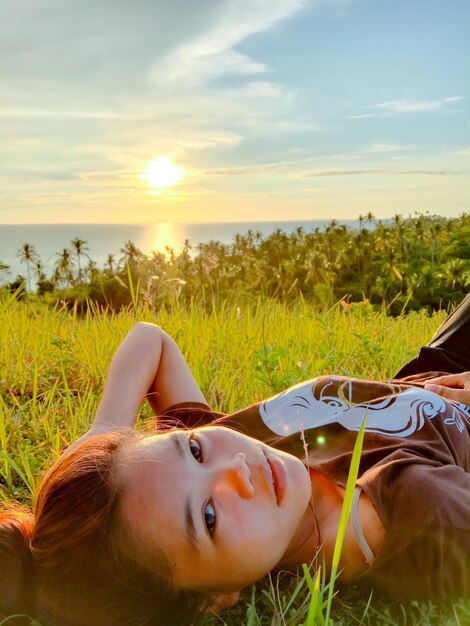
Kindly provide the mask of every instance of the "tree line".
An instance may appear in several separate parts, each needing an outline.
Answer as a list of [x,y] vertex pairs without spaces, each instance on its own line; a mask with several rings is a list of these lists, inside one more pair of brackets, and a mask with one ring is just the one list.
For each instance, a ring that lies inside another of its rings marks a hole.
[[[213,241],[193,246],[187,239],[179,252],[170,248],[145,254],[131,241],[124,242],[119,259],[109,253],[105,266],[100,268],[89,256],[86,241],[75,237],[58,255],[52,272],[48,277],[32,243],[24,243],[18,254],[26,269],[26,277],[20,276],[6,285],[7,289],[25,295],[33,293],[51,303],[61,300],[82,310],[92,303],[117,310],[139,297],[155,307],[162,306],[176,298],[189,303],[197,296],[209,301],[235,298],[241,302],[253,300],[261,295],[287,302],[299,297],[325,307],[341,299],[352,301],[368,300],[372,303],[385,303],[392,313],[425,307],[437,309],[461,298],[470,288],[470,214],[466,213],[457,218],[415,214],[406,218],[398,214],[391,220],[378,220],[370,213],[358,218],[358,228],[351,228],[333,220],[325,227],[306,231],[301,226],[290,234],[278,229],[266,236],[257,230],[235,235],[230,244]],[[9,268],[0,261],[0,270]]]

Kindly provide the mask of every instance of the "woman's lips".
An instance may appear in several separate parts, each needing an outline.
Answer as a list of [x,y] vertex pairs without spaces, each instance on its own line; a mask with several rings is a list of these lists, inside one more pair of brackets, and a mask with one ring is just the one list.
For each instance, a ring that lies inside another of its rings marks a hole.
[[267,457],[267,461],[272,475],[274,490],[278,506],[280,506],[284,497],[286,491],[287,485],[287,478],[285,469],[283,464],[280,460],[275,457]]

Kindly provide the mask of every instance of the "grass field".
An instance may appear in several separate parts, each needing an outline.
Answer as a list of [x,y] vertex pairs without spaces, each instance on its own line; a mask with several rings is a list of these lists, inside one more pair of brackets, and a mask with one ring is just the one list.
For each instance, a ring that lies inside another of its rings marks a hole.
[[[113,352],[135,322],[141,320],[157,323],[170,333],[180,345],[209,403],[216,409],[229,412],[269,396],[303,379],[326,373],[334,373],[379,379],[387,379],[428,340],[446,314],[441,311],[430,317],[423,311],[396,318],[388,317],[385,311],[375,311],[367,304],[356,304],[344,308],[337,306],[320,314],[301,301],[288,306],[263,300],[250,307],[226,304],[211,308],[195,302],[189,307],[175,304],[157,312],[138,306],[115,315],[96,312],[81,318],[63,309],[52,310],[37,302],[18,302],[13,297],[2,300],[0,313],[0,501],[14,499],[30,505],[34,488],[42,471],[59,456],[61,450],[85,432],[93,417]],[[333,602],[331,621],[336,625],[420,625],[441,626],[470,624],[470,598],[442,606],[429,602],[388,604],[374,597],[370,600],[352,589],[339,591]],[[237,607],[219,617],[209,617],[202,622],[206,625],[288,625],[307,624],[310,594],[305,578],[285,575],[267,580],[246,591]],[[151,409],[146,404],[141,410],[141,420],[151,416]]]

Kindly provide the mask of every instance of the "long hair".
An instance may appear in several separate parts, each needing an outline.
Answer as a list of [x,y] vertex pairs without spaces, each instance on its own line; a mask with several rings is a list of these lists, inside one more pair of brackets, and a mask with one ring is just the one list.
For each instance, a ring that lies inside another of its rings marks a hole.
[[55,463],[42,480],[35,499],[34,514],[16,505],[8,505],[0,509],[0,618],[15,613],[25,613],[40,620],[46,626],[137,626],[179,624],[189,623],[204,603],[205,594],[174,587],[168,561],[163,554],[154,554],[152,559],[145,558],[146,551],[137,538],[131,535],[120,514],[122,494],[115,469],[123,447],[146,436],[127,429],[91,437]]

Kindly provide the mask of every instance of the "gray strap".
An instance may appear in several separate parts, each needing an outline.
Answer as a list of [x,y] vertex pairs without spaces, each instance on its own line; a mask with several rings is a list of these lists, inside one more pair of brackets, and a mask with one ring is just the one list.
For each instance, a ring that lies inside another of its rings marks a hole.
[[359,519],[358,510],[359,500],[361,492],[361,488],[356,486],[354,492],[350,515],[354,532],[359,546],[363,554],[368,565],[372,565],[375,559],[375,556],[367,542],[363,533]]

